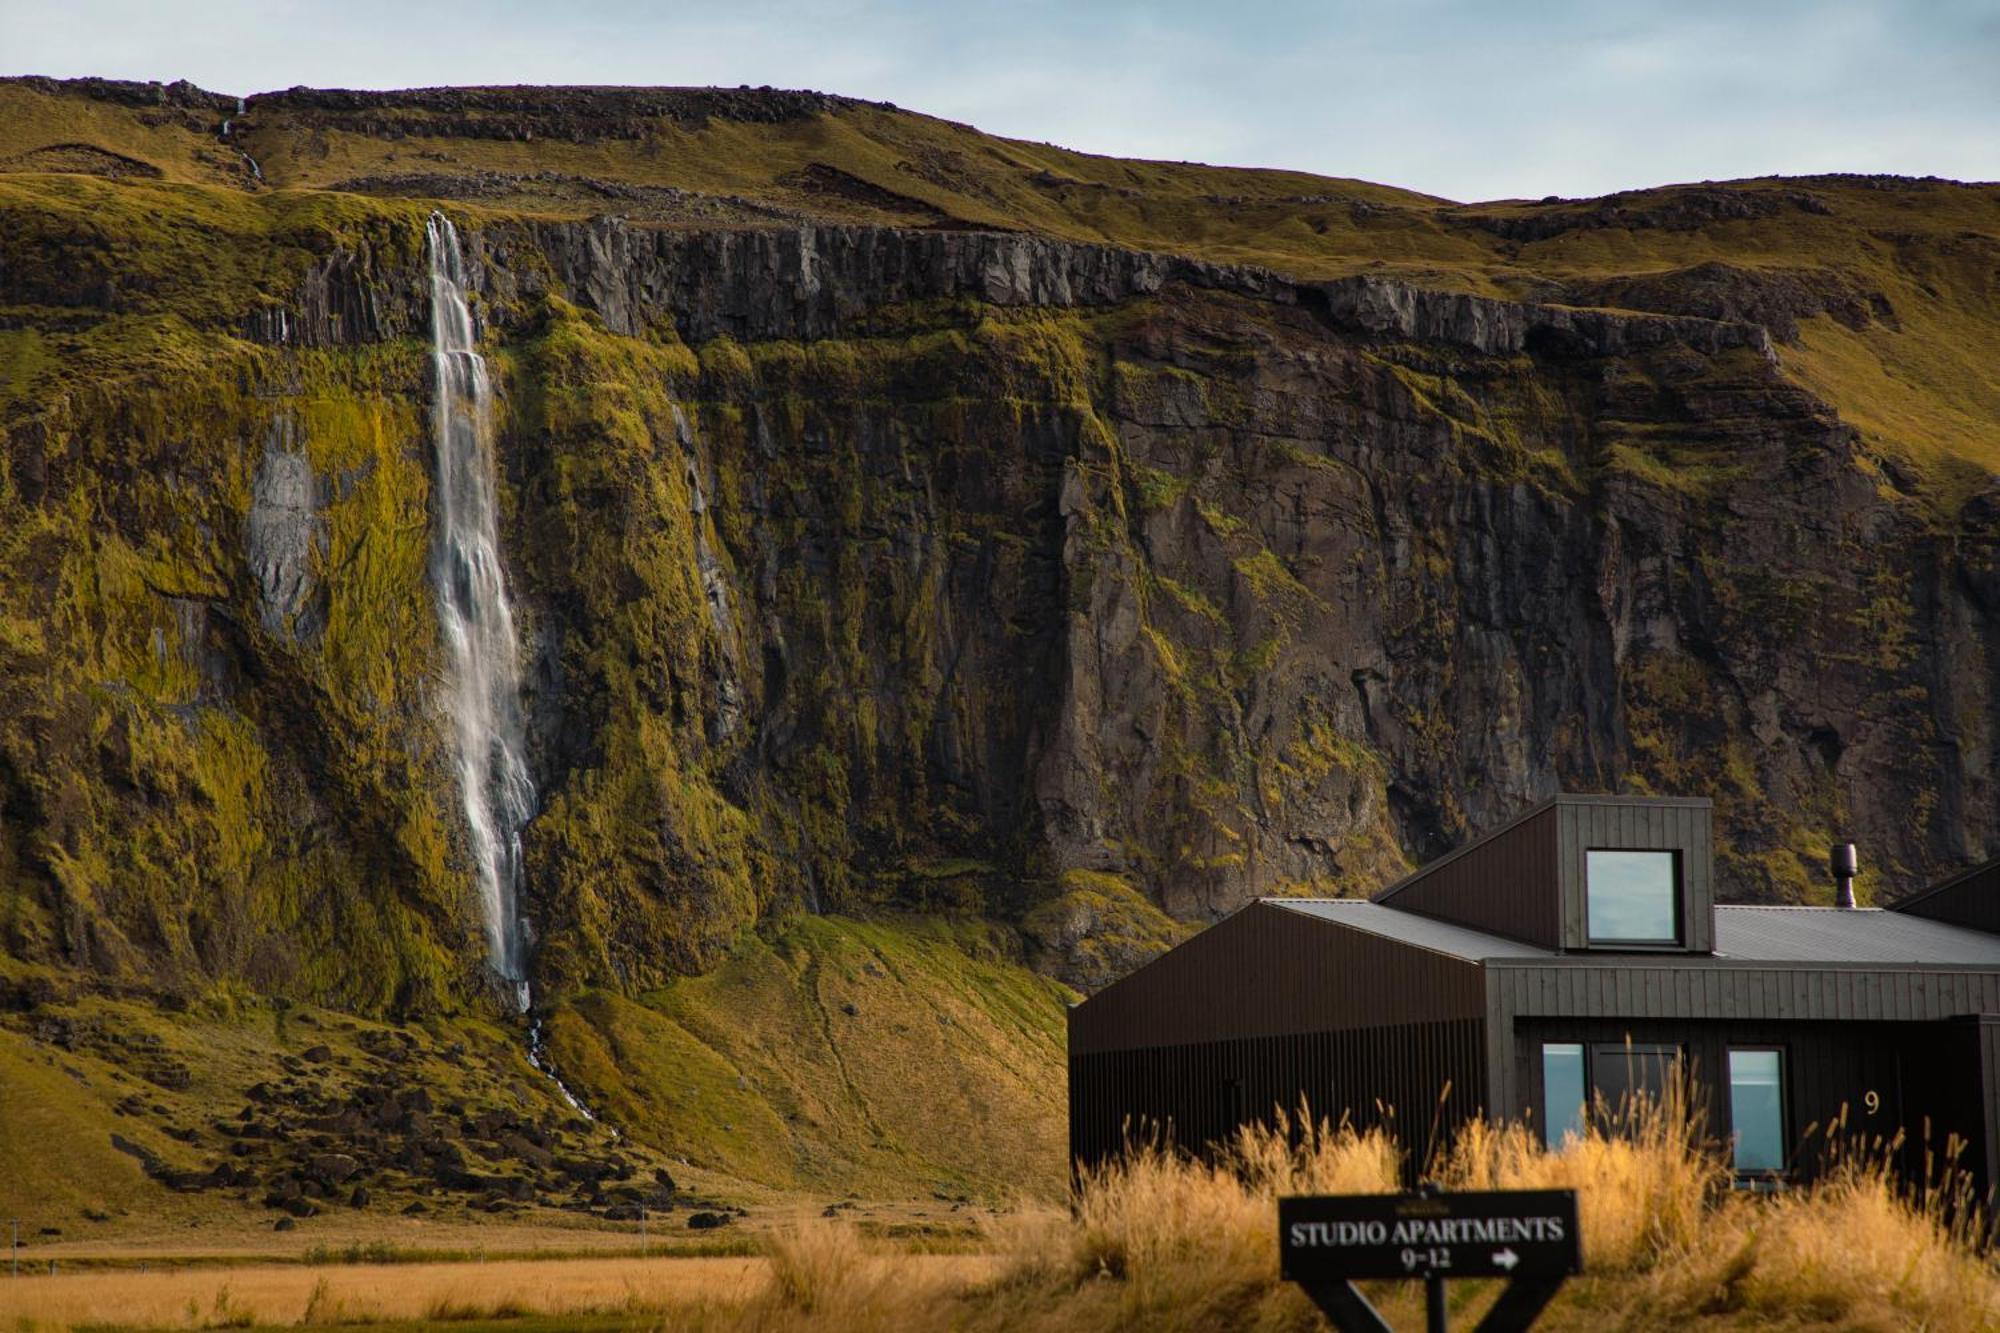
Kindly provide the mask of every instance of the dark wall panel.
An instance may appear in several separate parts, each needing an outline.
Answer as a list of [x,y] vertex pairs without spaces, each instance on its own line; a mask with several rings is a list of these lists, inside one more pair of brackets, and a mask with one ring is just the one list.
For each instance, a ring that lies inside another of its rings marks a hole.
[[[1488,968],[1493,999],[1488,1036],[1492,1104],[1501,1115],[1541,1120],[1540,1043],[1547,1040],[1679,1040],[1689,1043],[1696,1073],[1712,1082],[1723,1077],[1723,1053],[1729,1044],[1783,1044],[1787,1048],[1796,1135],[1816,1121],[1823,1126],[1848,1105],[1850,1126],[1887,1134],[1906,1127],[1913,1144],[1905,1165],[1919,1171],[1926,1116],[1935,1147],[1955,1133],[1969,1144],[1964,1165],[1989,1185],[2000,1160],[2000,1024],[1985,1016],[2000,1015],[2000,973],[1747,966],[1706,959],[1694,965],[1658,960],[1499,966]],[[1871,1089],[1881,1105],[1873,1118],[1861,1109]]]
[[2000,861],[1994,861],[1951,879],[1893,905],[1893,910],[1988,932],[2000,933]]
[[1206,1042],[1480,1017],[1486,992],[1477,965],[1267,904],[1255,902],[1069,1010],[1069,1045],[1072,1056],[1117,1050],[1190,1046]]
[[1563,795],[1434,862],[1376,897],[1379,903],[1550,948],[1581,950],[1589,946],[1585,907],[1586,853],[1593,849],[1663,850],[1680,852],[1684,951],[1706,953],[1713,949],[1713,868],[1712,807],[1706,799]]
[[[1965,1058],[1976,1069],[1978,1102],[1975,1110],[1986,1186],[1990,1191],[2000,1186],[2000,1015],[1986,1014],[1958,1020],[1967,1030]],[[1992,1201],[1988,1199],[1990,1217]]]
[[1071,1160],[1089,1166],[1119,1153],[1131,1139],[1163,1138],[1180,1148],[1202,1153],[1230,1140],[1239,1124],[1271,1121],[1277,1108],[1295,1113],[1303,1101],[1315,1120],[1348,1120],[1360,1128],[1389,1125],[1405,1148],[1412,1174],[1421,1168],[1435,1144],[1485,1108],[1483,1022],[1463,1019],[1356,1030],[1308,1032],[1157,1048],[1070,1055]]
[[1527,814],[1514,823],[1448,854],[1377,897],[1378,901],[1395,908],[1459,924],[1509,938],[1553,948],[1561,944],[1561,920],[1556,849],[1557,805],[1551,803]]
[[[1544,1119],[1539,1047],[1545,1042],[1675,1044],[1684,1047],[1702,1131],[1720,1141],[1728,1132],[1727,1052],[1730,1047],[1775,1046],[1785,1051],[1787,1120],[1794,1149],[1809,1135],[1814,1143],[1822,1142],[1829,1127],[1845,1115],[1851,1139],[1890,1138],[1901,1121],[1897,1033],[1911,1037],[1909,1029],[1880,1024],[1750,1022],[1746,1023],[1562,1018],[1525,1019],[1519,1026],[1514,1084],[1522,1090],[1522,1100],[1510,1110],[1539,1127]],[[1875,1110],[1868,1110],[1870,1092],[1875,1093]]]
[[1589,946],[1586,909],[1586,853],[1592,849],[1669,850],[1681,852],[1683,943],[1687,952],[1706,953],[1713,950],[1713,872],[1712,809],[1706,800],[1649,801],[1642,803],[1601,798],[1570,797],[1557,802],[1557,876],[1562,889],[1562,918],[1558,946],[1579,951]]

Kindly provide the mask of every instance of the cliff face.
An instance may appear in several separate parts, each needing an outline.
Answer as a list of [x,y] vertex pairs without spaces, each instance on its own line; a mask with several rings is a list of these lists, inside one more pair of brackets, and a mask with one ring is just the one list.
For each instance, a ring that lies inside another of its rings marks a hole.
[[[1827,280],[1729,270],[1595,287],[1547,279],[1541,300],[1442,289],[1390,274],[1286,277],[1271,269],[1016,232],[806,222],[743,229],[490,213],[457,213],[498,391],[507,570],[521,610],[540,813],[527,830],[527,899],[545,996],[593,983],[634,989],[710,965],[745,925],[777,909],[889,904],[1017,921],[1045,965],[1086,985],[1191,922],[1271,891],[1364,891],[1556,788],[1714,795],[1731,898],[1809,898],[1827,834],[1861,841],[1885,893],[1991,851],[2000,823],[1992,777],[2000,487],[1975,467],[1942,488],[1873,444],[1786,365],[1790,346],[1826,326],[1872,338],[1910,309]],[[17,958],[180,991],[225,979],[373,1011],[458,1005],[483,990],[469,873],[435,694],[441,656],[430,595],[424,203],[299,192],[256,194],[37,174],[9,183],[0,253],[0,945]],[[1550,209],[1559,231],[1632,222]]]

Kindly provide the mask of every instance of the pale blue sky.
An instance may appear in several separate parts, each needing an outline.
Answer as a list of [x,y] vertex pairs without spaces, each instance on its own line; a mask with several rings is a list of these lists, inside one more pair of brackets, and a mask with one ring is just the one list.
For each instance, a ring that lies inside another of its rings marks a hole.
[[1459,199],[1592,193],[1676,181],[1846,169],[2000,179],[2000,0],[1751,0],[1642,3],[1602,0],[1161,3],[712,0],[702,3],[349,0],[339,5],[288,0],[0,0],[0,72],[190,80],[218,91],[243,94],[299,84],[374,88],[471,83],[736,84],[806,87],[889,101],[1007,135],[1118,155],[1296,168],[1391,183]]

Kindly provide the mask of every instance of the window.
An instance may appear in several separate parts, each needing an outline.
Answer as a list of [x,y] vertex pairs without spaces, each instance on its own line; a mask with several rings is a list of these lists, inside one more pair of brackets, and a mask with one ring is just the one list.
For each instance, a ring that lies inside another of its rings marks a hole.
[[1548,1146],[1558,1149],[1568,1137],[1582,1135],[1587,1098],[1583,1046],[1579,1043],[1545,1043],[1542,1048],[1544,1134]]
[[1586,852],[1586,901],[1587,933],[1590,943],[1673,945],[1681,943],[1679,854],[1669,851],[1592,850]]
[[1782,1051],[1775,1049],[1732,1049],[1728,1053],[1729,1093],[1735,1171],[1747,1174],[1780,1172],[1785,1169],[1786,1136],[1784,1126],[1782,1086]]
[[1681,1048],[1675,1044],[1638,1044],[1627,1042],[1598,1044],[1591,1050],[1591,1070],[1596,1096],[1601,1099],[1603,1113],[1612,1129],[1629,1128],[1635,1116],[1642,1116],[1680,1098],[1685,1091],[1677,1086],[1681,1068]]

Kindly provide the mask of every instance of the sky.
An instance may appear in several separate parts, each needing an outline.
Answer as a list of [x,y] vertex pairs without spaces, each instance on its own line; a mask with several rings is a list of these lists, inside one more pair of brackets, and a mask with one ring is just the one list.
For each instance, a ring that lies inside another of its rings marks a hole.
[[2000,180],[2000,0],[1319,0],[1156,0],[955,0],[707,0],[700,4],[606,0],[347,0],[339,5],[282,0],[0,0],[0,73],[190,81],[218,92],[244,94],[293,86],[373,88],[467,84],[773,85],[851,94],[970,123],[993,133],[1112,155],[1297,169],[1398,185],[1453,199],[1592,195],[1669,182],[1843,170]]

